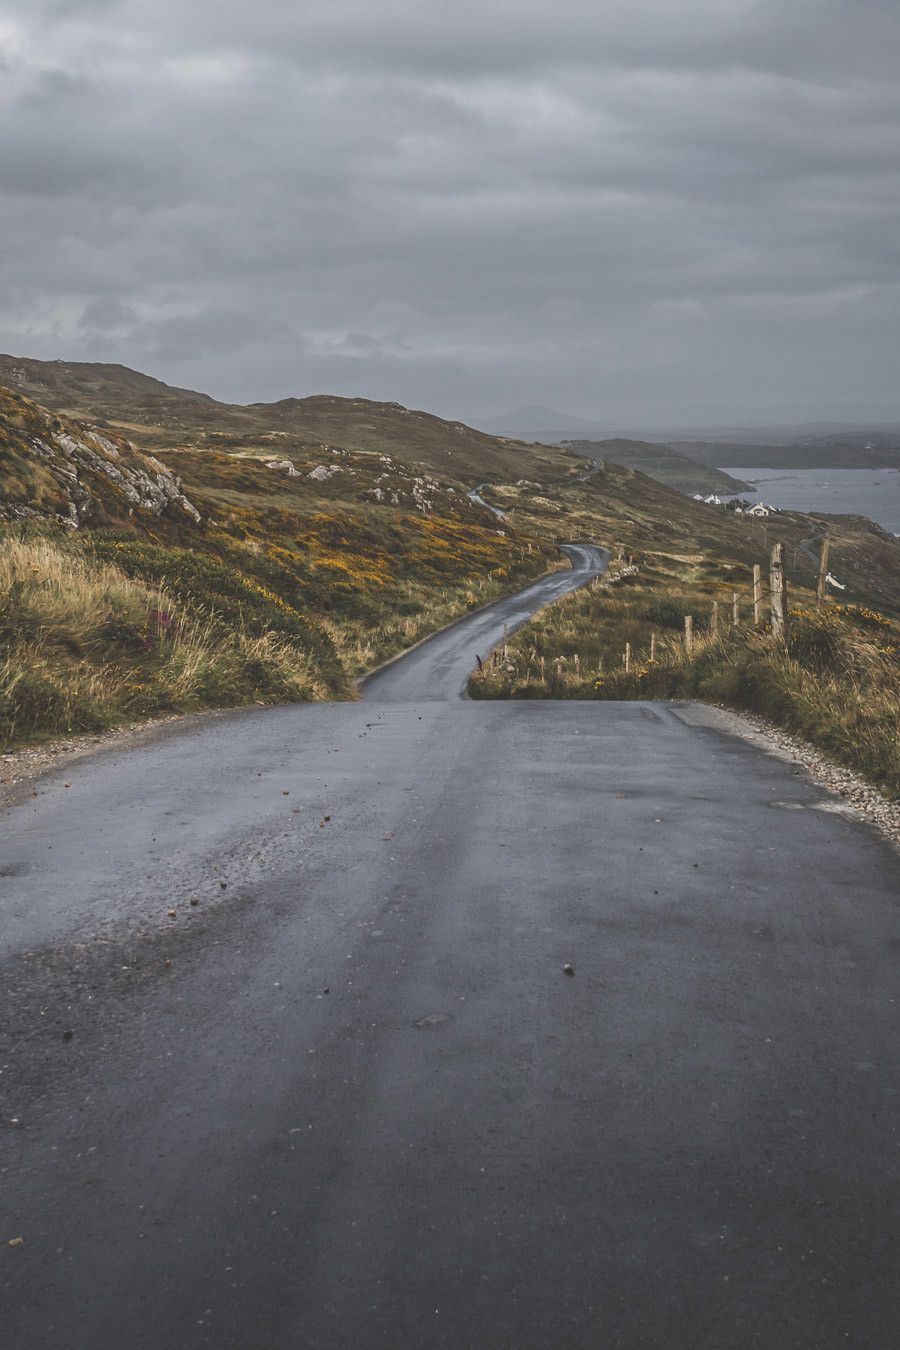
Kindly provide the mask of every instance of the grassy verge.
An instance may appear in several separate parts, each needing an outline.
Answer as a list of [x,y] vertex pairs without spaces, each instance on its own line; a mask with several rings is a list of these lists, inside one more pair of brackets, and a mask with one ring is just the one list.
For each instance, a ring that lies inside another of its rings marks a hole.
[[[833,605],[817,613],[809,593],[796,591],[786,645],[774,642],[766,631],[754,629],[746,597],[737,628],[731,626],[731,596],[747,583],[743,568],[658,554],[641,558],[639,575],[572,595],[538,616],[511,640],[505,657],[491,663],[469,683],[473,697],[519,698],[644,699],[694,697],[760,713],[810,741],[834,759],[865,776],[893,798],[900,798],[900,624],[872,609],[855,605]],[[684,650],[683,615],[693,614],[698,631],[690,659]],[[719,604],[718,632],[709,632],[713,601]],[[626,643],[631,645],[630,670],[623,665]],[[649,658],[654,634],[654,660]]]
[[0,739],[5,746],[69,732],[95,731],[158,713],[259,701],[305,700],[343,693],[347,685],[332,642],[325,631],[310,628],[279,632],[248,619],[233,624],[200,605],[180,601],[167,589],[130,578],[120,567],[86,556],[76,543],[38,536],[24,539],[4,538],[0,569]]

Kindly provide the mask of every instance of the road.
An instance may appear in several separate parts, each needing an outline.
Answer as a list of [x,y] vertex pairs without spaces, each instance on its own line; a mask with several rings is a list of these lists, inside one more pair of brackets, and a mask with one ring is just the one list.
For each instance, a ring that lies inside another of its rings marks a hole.
[[496,517],[502,521],[506,520],[506,513],[486,501],[481,494],[483,490],[490,485],[486,482],[479,484],[473,489],[466,493],[468,499],[490,512]]
[[364,683],[366,699],[379,701],[410,702],[421,700],[454,700],[464,696],[467,679],[476,664],[476,657],[484,657],[501,642],[505,631],[511,634],[525,623],[539,607],[552,602],[603,573],[610,559],[608,550],[589,545],[565,544],[560,547],[569,560],[570,568],[542,578],[515,594],[472,614],[369,677]]
[[504,601],[494,614],[479,613],[373,678],[361,703],[261,709],[217,716],[70,764],[0,817],[4,984],[0,1335],[4,1345],[56,1350],[506,1347],[881,1350],[897,1342],[896,1254],[889,1239],[896,1206],[896,855],[817,787],[741,735],[739,720],[692,704],[474,703],[457,697],[474,640],[485,643],[519,612]]

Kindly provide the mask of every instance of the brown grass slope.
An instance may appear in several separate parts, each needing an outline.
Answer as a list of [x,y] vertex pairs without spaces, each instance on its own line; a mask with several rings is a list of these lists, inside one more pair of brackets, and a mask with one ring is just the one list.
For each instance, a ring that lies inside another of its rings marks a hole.
[[608,460],[627,468],[634,468],[681,492],[726,495],[736,494],[749,489],[749,485],[717,469],[691,460],[687,455],[669,446],[624,438],[613,438],[602,440],[571,440],[564,442],[569,450],[587,458],[599,461]]
[[532,446],[483,433],[468,426],[396,404],[322,395],[246,405],[224,404],[197,392],[175,388],[124,366],[60,361],[48,362],[0,354],[0,382],[54,410],[89,419],[121,431],[144,448],[158,449],[190,446],[236,450],[267,446],[287,450],[306,445],[329,446],[375,453],[390,453],[395,457],[471,484],[483,478],[519,477],[526,469],[565,478],[573,463],[559,448]]

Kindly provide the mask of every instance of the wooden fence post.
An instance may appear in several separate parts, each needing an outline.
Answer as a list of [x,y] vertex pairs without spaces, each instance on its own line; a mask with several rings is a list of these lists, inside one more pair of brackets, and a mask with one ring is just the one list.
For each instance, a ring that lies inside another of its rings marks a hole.
[[733,591],[732,598],[732,626],[736,628],[739,626],[739,606],[738,593]]
[[631,643],[626,641],[624,659],[625,672],[630,674],[631,662]]
[[826,535],[821,542],[817,584],[817,609],[821,609],[825,605],[826,595],[829,553],[829,540]]
[[712,609],[710,619],[710,632],[713,637],[716,637],[718,632],[718,612],[719,608],[717,600],[712,603]]
[[650,660],[651,662],[655,661],[656,643],[656,634],[654,629],[651,633],[650,646]]
[[691,659],[693,654],[693,616],[686,615],[684,621],[684,632],[685,650],[688,659]]
[[753,566],[753,601],[754,623],[755,627],[759,627],[761,622],[762,614],[762,594],[761,571],[761,567],[757,564]]
[[770,589],[772,632],[776,639],[784,640],[786,615],[786,590],[783,555],[783,543],[777,542],[772,546],[770,566]]

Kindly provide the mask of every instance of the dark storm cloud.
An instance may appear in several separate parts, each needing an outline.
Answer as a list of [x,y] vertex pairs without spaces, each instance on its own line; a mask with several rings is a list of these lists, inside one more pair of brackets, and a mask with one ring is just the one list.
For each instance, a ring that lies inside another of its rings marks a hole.
[[474,418],[516,402],[536,400],[620,419],[745,415],[791,404],[799,416],[863,415],[868,402],[891,399],[897,348],[898,178],[900,6],[868,0],[646,0],[642,3],[483,0],[439,8],[413,0],[300,1],[177,0],[0,0],[0,225],[0,346],[23,354],[117,359],[230,398],[263,398],[323,389],[392,398]]

